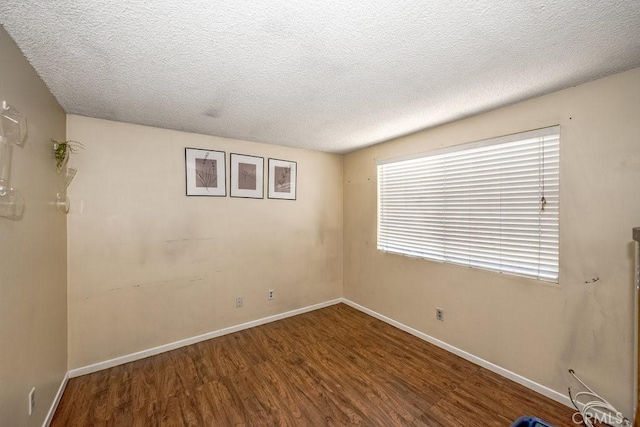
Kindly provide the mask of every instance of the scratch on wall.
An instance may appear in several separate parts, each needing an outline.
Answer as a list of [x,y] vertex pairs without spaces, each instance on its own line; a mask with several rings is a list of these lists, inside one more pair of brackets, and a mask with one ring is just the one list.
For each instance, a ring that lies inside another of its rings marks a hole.
[[165,243],[179,243],[193,241],[213,240],[217,238],[215,237],[204,237],[200,238],[191,238],[175,239],[165,240]]
[[192,277],[188,278],[178,278],[171,280],[155,281],[139,283],[134,284],[130,285],[111,288],[106,290],[106,292],[113,292],[117,291],[130,290],[138,288],[148,288],[169,285],[176,283],[191,283],[201,281],[203,277]]

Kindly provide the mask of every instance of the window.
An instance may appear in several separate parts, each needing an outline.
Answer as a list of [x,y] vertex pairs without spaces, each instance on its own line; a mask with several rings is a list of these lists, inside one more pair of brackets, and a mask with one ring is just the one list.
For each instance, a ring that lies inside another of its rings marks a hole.
[[559,139],[560,127],[547,128],[453,147],[407,158],[378,161],[378,213],[377,248],[382,251],[491,270],[554,282],[558,282],[559,198]]

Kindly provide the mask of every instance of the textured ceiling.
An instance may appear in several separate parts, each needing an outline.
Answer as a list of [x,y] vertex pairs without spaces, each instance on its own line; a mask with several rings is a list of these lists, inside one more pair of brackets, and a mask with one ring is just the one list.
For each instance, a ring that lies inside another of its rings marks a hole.
[[136,0],[120,1],[76,0],[1,0],[0,20],[68,113],[220,136],[334,152],[345,152],[634,67],[640,66],[640,1],[520,0],[373,0],[287,1]]

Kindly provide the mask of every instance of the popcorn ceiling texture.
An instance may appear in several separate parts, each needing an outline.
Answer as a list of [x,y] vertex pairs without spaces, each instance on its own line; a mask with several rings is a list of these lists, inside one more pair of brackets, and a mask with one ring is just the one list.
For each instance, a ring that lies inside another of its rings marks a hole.
[[1,0],[0,20],[68,113],[226,137],[334,152],[346,152],[634,67],[640,66],[640,2],[636,0],[604,1],[529,0],[347,1],[235,1],[231,2],[156,0],[101,1],[77,0],[42,1]]

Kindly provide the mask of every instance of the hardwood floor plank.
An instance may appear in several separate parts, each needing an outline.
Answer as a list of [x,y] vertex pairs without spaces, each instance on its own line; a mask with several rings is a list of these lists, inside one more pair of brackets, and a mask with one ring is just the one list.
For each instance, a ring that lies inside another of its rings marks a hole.
[[147,407],[148,402],[156,402],[160,397],[154,377],[154,364],[152,358],[147,358],[131,364],[132,373],[131,380],[132,411],[137,412]]
[[536,415],[558,426],[571,426],[572,410],[511,381],[343,304],[333,306],[192,345],[92,374],[70,380],[52,422],[52,426],[331,426],[355,425],[389,426],[470,427],[507,426],[520,415]]
[[[556,427],[567,426],[575,426],[570,417],[558,417],[557,408],[557,403],[518,384],[487,370],[480,370],[477,375],[461,384],[454,392],[461,400],[477,402],[477,406],[483,408],[486,413],[498,414],[509,419],[515,419],[523,415],[533,415],[553,423]],[[479,400],[476,396],[480,390],[483,397]],[[567,408],[571,415],[572,410]]]
[[[388,376],[382,370],[374,369],[363,360],[355,358],[352,353],[343,351],[336,339],[327,341],[327,352],[324,356],[323,367],[333,372],[342,372],[346,370],[349,374],[348,380],[357,393],[369,400],[371,404],[378,408],[391,418],[390,422],[396,424],[403,419],[402,425],[413,421],[415,417],[421,415],[424,408],[424,400],[420,405],[412,404],[411,396],[401,395],[395,392],[395,387],[389,387]],[[345,378],[339,378],[339,382]]]
[[[314,354],[301,366],[309,372],[313,372],[313,376],[322,377],[322,384],[332,386],[326,390],[334,393],[341,398],[339,402],[345,402],[353,408],[357,408],[361,418],[366,419],[374,418],[379,420],[384,425],[402,425],[398,419],[402,418],[393,410],[386,410],[384,402],[379,395],[381,391],[369,388],[358,380],[360,376],[356,369],[352,366],[342,366],[336,363],[333,357],[327,352],[326,354]],[[348,372],[348,376],[344,376],[344,371]]]
[[242,408],[234,404],[232,395],[224,384],[218,381],[214,381],[205,385],[203,392],[198,394],[197,401],[202,411],[207,412],[211,409],[211,417],[214,421],[212,425],[244,426],[248,424],[248,419],[243,415]]
[[[442,392],[437,395],[428,393],[430,391],[423,387],[412,387],[410,381],[407,381],[386,366],[378,365],[372,365],[366,357],[357,355],[352,351],[348,353],[350,350],[342,346],[341,351],[345,352],[350,362],[359,368],[368,375],[370,382],[377,383],[378,386],[385,394],[383,398],[399,410],[405,410],[411,417],[403,417],[409,419],[418,417],[430,406],[446,393]],[[342,344],[334,342],[332,347],[340,348]]]
[[[402,363],[391,363],[392,360],[391,355],[386,355],[374,350],[374,351],[365,346],[359,347],[353,345],[350,349],[352,353],[379,372],[383,372],[393,381],[400,384],[399,387],[410,390],[411,393],[415,394],[427,405],[434,404],[442,398],[453,389],[456,383],[451,382],[448,378],[438,379],[435,374],[416,373],[414,368],[406,366]],[[420,370],[424,369],[428,371],[428,363],[423,367],[419,367]],[[455,375],[455,373],[450,373],[450,375]]]
[[326,421],[322,425],[347,425],[356,415],[350,412],[341,411],[339,404],[334,403],[330,397],[328,392],[321,386],[317,380],[308,375],[301,365],[304,361],[302,358],[294,356],[282,363],[278,363],[277,368],[281,373],[280,377],[285,379],[296,390],[298,398],[304,402],[309,408],[309,411],[314,411]]
[[228,376],[221,379],[221,382],[225,385],[231,396],[231,400],[232,404],[244,418],[247,424],[266,425],[266,420],[268,416],[267,412],[260,402],[256,395],[254,390],[247,388],[247,371],[242,371],[232,376]]

